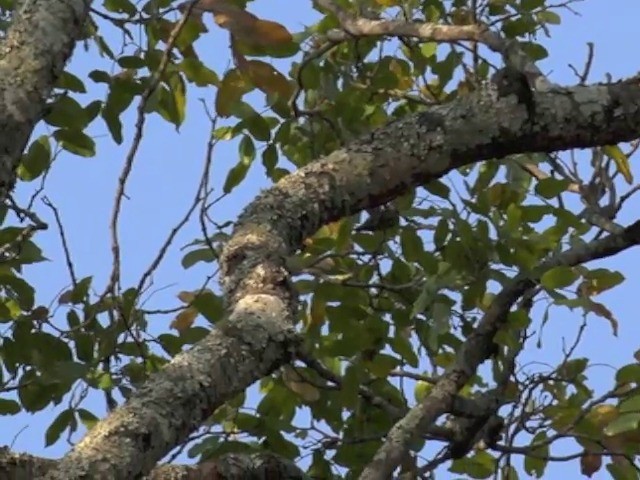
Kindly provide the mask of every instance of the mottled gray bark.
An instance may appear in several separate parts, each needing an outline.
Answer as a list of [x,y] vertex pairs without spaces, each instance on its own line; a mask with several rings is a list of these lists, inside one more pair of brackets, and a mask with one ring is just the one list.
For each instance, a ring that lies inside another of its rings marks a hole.
[[[155,468],[144,480],[209,480],[214,478],[218,480],[235,480],[241,478],[249,478],[257,480],[268,480],[276,478],[286,480],[300,480],[304,478],[302,471],[290,461],[269,453],[259,453],[255,454],[227,454],[213,460],[194,465],[163,465]],[[16,454],[5,448],[0,448],[0,478],[21,479],[31,479],[40,478],[57,464],[57,461],[26,454]]]
[[91,0],[32,0],[19,3],[14,14],[14,18],[5,38],[0,44],[0,201],[12,190],[15,183],[15,172],[21,156],[36,123],[40,120],[44,105],[73,50],[76,41],[80,34],[87,15]]
[[156,375],[123,406],[93,429],[49,474],[48,479],[112,478],[125,480],[146,474],[172,448],[181,442],[220,405],[257,380],[288,361],[295,337],[290,327],[295,311],[295,296],[288,282],[284,259],[299,248],[303,239],[328,222],[386,202],[414,186],[426,183],[462,165],[524,152],[551,151],[610,144],[640,137],[640,84],[635,80],[611,85],[584,86],[536,94],[536,120],[529,123],[525,108],[513,97],[497,100],[495,94],[469,95],[449,104],[392,123],[290,175],[262,194],[244,210],[222,255],[222,279],[230,314],[224,323],[190,351],[178,356],[162,371]]

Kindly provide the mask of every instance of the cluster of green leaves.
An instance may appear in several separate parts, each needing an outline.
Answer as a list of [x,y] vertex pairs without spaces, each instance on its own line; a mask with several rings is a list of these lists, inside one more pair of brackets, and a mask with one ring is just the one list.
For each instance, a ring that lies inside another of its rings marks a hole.
[[[91,277],[80,279],[60,295],[53,307],[37,303],[37,292],[24,276],[24,266],[47,260],[37,245],[37,228],[18,211],[18,216],[27,226],[12,225],[8,207],[1,209],[0,247],[3,253],[0,268],[0,321],[5,325],[0,346],[0,393],[0,415],[12,415],[24,411],[33,413],[61,403],[73,389],[103,391],[111,409],[119,398],[125,398],[151,374],[162,367],[167,360],[205,336],[209,329],[195,326],[176,334],[166,333],[150,341],[143,337],[147,327],[146,313],[140,308],[140,292],[135,288],[126,289],[119,297],[96,296]],[[33,139],[23,156],[17,172],[19,180],[26,182],[42,180],[51,167],[54,158],[61,150],[84,157],[96,156],[96,144],[90,133],[94,121],[102,119],[116,145],[123,142],[122,114],[138,100],[144,99],[144,115],[155,113],[179,129],[184,120],[188,85],[199,87],[218,85],[218,75],[203,64],[191,45],[205,31],[198,22],[188,21],[174,44],[179,54],[172,53],[156,84],[155,78],[175,23],[162,16],[152,17],[148,15],[167,11],[178,2],[152,0],[138,8],[132,2],[107,0],[100,5],[109,15],[125,15],[118,26],[132,38],[131,31],[143,16],[152,20],[144,22],[145,43],[117,54],[100,32],[100,16],[87,23],[85,40],[111,66],[110,70],[93,70],[84,79],[67,70],[59,79],[45,110],[43,122],[49,132]],[[46,445],[54,444],[65,431],[74,432],[81,423],[90,428],[97,420],[95,414],[70,401],[53,421],[46,434]],[[222,300],[210,291],[192,301],[207,320],[214,321],[222,316]],[[13,8],[13,2],[1,2],[1,13],[9,15]],[[96,97],[84,105],[76,98],[82,95]]]

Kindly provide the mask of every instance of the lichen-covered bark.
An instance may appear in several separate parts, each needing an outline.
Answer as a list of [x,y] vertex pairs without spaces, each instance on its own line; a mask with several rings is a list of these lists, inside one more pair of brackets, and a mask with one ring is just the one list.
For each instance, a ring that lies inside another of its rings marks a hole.
[[[304,476],[303,472],[292,462],[276,455],[266,452],[251,454],[229,454],[195,465],[163,465],[155,468],[144,480],[209,480],[213,478],[220,480],[235,480],[241,478],[249,478],[257,480],[269,480],[275,478],[285,480],[302,480]],[[23,479],[32,479],[41,478],[45,473],[56,465],[57,461],[26,454],[19,454],[11,452],[8,448],[0,448],[0,478]]]
[[279,298],[265,295],[250,295],[238,302],[227,322],[235,327],[231,336],[223,333],[224,328],[215,330],[187,353],[179,355],[165,368],[143,387],[121,408],[95,427],[46,477],[50,479],[78,479],[82,478],[129,479],[148,473],[171,448],[180,443],[223,403],[238,394],[257,379],[263,377],[288,360],[293,333],[287,328],[288,313]]
[[124,480],[146,474],[172,447],[181,442],[218,406],[255,381],[287,361],[295,338],[290,327],[296,304],[284,266],[285,257],[300,247],[302,240],[327,222],[385,202],[401,194],[411,187],[428,182],[461,165],[528,151],[551,151],[615,143],[640,137],[640,84],[635,79],[608,86],[579,87],[536,94],[536,122],[528,122],[525,108],[510,97],[498,100],[494,93],[463,97],[454,102],[390,124],[290,175],[262,194],[244,210],[222,255],[222,278],[229,314],[224,323],[190,351],[177,357],[161,372],[155,376],[122,407],[97,426],[67,455],[47,479],[107,478]]
[[14,15],[14,19],[5,39],[0,44],[0,200],[4,199],[15,183],[15,171],[23,151],[35,125],[40,119],[44,105],[73,50],[76,40],[79,36],[86,18],[91,0],[32,0],[25,2],[20,2]]

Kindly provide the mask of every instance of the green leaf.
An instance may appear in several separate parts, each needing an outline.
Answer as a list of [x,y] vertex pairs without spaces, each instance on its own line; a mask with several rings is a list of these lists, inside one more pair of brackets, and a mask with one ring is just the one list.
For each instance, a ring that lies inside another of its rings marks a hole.
[[307,473],[310,478],[333,478],[332,464],[325,456],[322,452],[316,451],[313,454],[313,461]]
[[48,137],[44,135],[42,135],[32,142],[26,154],[22,158],[18,170],[18,174],[23,181],[31,181],[39,177],[49,166],[51,162],[51,148]]
[[439,219],[434,232],[434,244],[436,249],[440,249],[444,247],[447,238],[449,233],[449,226],[448,222],[446,218],[443,217]]
[[414,397],[416,402],[422,402],[424,399],[430,392],[433,388],[433,385],[424,381],[420,380],[416,382],[414,389]]
[[80,407],[77,411],[78,416],[81,422],[87,429],[90,430],[99,422],[99,418],[89,411]]
[[[104,107],[102,110],[102,117],[106,124],[114,140],[117,144],[121,144],[123,140],[122,133],[122,126],[119,117],[130,105],[136,94],[141,93],[140,85],[136,84],[135,80],[119,79],[112,80],[109,76],[106,83],[110,83],[110,87]],[[97,73],[93,76],[102,79],[105,78]]]
[[640,364],[636,363],[626,365],[621,368],[617,371],[615,379],[617,384],[636,383],[640,383]]
[[217,254],[209,248],[207,247],[188,252],[182,259],[181,263],[183,268],[187,269],[199,262],[211,263],[217,260]]
[[101,35],[95,35],[94,39],[101,55],[106,55],[110,59],[115,61],[115,56],[113,52],[107,43]]
[[452,464],[450,471],[456,473],[464,474],[470,478],[479,479],[484,479],[491,478],[495,471],[497,463],[495,458],[486,451],[480,451],[469,457],[455,460]]
[[401,356],[404,361],[409,365],[415,368],[419,367],[419,360],[410,341],[400,334],[398,334],[393,338],[391,339],[390,344],[391,347],[394,352]]
[[615,463],[610,463],[606,465],[606,468],[609,472],[614,480],[637,480],[639,477],[638,472],[635,465],[633,465],[628,462],[621,462],[617,464]]
[[79,360],[83,362],[91,362],[94,358],[95,345],[94,336],[88,333],[79,332],[73,335],[73,339],[75,344],[76,355]]
[[192,303],[192,304],[205,319],[214,324],[222,319],[223,315],[223,304],[221,298],[210,292],[202,292],[196,296]]
[[70,384],[77,380],[82,379],[89,373],[89,367],[87,364],[70,361],[57,361],[52,364],[53,368],[47,370],[47,373],[51,373],[54,374],[56,379]]
[[199,87],[203,87],[211,85],[219,85],[219,78],[216,73],[205,66],[200,60],[193,58],[185,58],[179,65],[180,70],[184,73],[188,81],[193,83]]
[[22,376],[19,383],[18,396],[24,410],[30,413],[34,413],[43,409],[54,400],[53,389],[49,386],[44,384],[42,380],[34,370],[30,370]]
[[512,232],[516,232],[520,229],[522,222],[522,211],[517,204],[511,203],[507,208],[507,217],[505,225],[508,230]]
[[84,112],[86,120],[87,125],[93,121],[101,113],[102,109],[103,102],[99,100],[94,100],[96,101],[91,102],[84,108]]
[[96,155],[95,143],[93,139],[80,130],[66,129],[61,129],[54,132],[53,136],[60,144],[64,149],[79,156],[86,157],[92,157]]
[[377,354],[372,361],[368,362],[367,366],[370,372],[375,376],[382,378],[386,378],[391,370],[397,367],[400,363],[398,359],[389,355],[385,354]]
[[7,274],[0,274],[0,286],[3,286],[9,297],[15,300],[23,311],[29,311],[33,308],[35,300],[34,297],[35,293],[33,287],[24,280],[13,275]]
[[172,357],[173,357],[182,351],[182,347],[184,344],[183,340],[179,337],[171,334],[162,334],[158,336],[158,341],[163,349]]
[[510,38],[514,38],[534,33],[537,25],[530,16],[526,17],[515,17],[515,19],[509,19],[505,20],[502,24],[502,30],[506,37]]
[[250,81],[245,78],[240,71],[236,69],[232,69],[227,72],[222,80],[217,91],[215,103],[216,111],[220,116],[225,117],[231,116],[233,107],[238,104],[244,95],[255,88]]
[[564,363],[559,367],[558,372],[563,378],[570,381],[574,379],[579,375],[583,373],[589,363],[587,358],[570,359]]
[[277,165],[278,161],[278,152],[276,147],[274,144],[270,143],[265,149],[262,154],[262,163],[268,175],[269,175]]
[[135,5],[128,0],[105,0],[103,5],[105,9],[111,12],[118,13],[124,13],[130,16],[136,15],[137,11]]
[[98,70],[92,70],[88,75],[88,77],[96,83],[104,83],[108,84],[111,83],[111,77],[106,71]]
[[619,408],[620,413],[640,413],[640,395],[636,395],[626,398],[620,403]]
[[240,184],[245,177],[255,157],[255,147],[251,137],[244,135],[239,145],[240,158],[240,162],[229,171],[223,189],[224,193],[230,193],[236,186]]
[[185,108],[186,102],[185,91],[185,87],[182,81],[179,77],[174,75],[171,84],[169,88],[163,86],[156,89],[154,93],[148,101],[146,111],[154,111],[161,115],[162,118],[173,124],[179,129],[185,118]]
[[591,270],[583,274],[588,292],[591,295],[600,293],[621,284],[626,278],[619,272],[601,268],[597,269]]
[[522,50],[526,53],[531,60],[535,61],[539,61],[544,59],[548,57],[549,55],[548,51],[541,45],[537,43],[529,42],[523,42],[521,45]]
[[47,429],[45,433],[45,446],[50,446],[57,442],[63,432],[68,428],[74,430],[75,420],[73,409],[65,409],[58,415]]
[[[524,469],[527,474],[536,478],[543,478],[546,467],[548,462],[547,458],[549,455],[549,444],[544,444],[546,445],[537,448],[533,448],[531,451],[533,455],[526,455],[524,459]],[[539,432],[534,437],[531,443],[533,444],[545,442],[547,440],[547,436],[545,432]]]
[[402,230],[400,238],[402,251],[405,258],[408,262],[417,262],[420,257],[424,254],[423,244],[422,240],[414,228],[406,227]]
[[92,281],[93,276],[89,276],[84,278],[80,280],[72,290],[70,295],[70,299],[71,303],[76,304],[80,304],[87,300],[89,291]]
[[543,274],[540,281],[543,287],[550,289],[564,288],[574,283],[578,276],[578,275],[572,267],[562,266],[558,266],[549,270]]
[[430,182],[425,185],[425,189],[430,193],[445,199],[448,199],[450,195],[450,189],[447,185],[442,182],[438,180],[435,180]]
[[125,69],[132,69],[136,70],[141,69],[146,67],[146,63],[144,59],[138,56],[132,55],[125,55],[118,58],[117,62],[119,66]]
[[620,172],[628,184],[633,184],[633,175],[630,167],[629,160],[627,156],[618,145],[608,145],[602,147],[603,153],[612,159],[613,159],[619,172]]
[[271,138],[271,129],[268,123],[265,118],[260,115],[256,114],[248,117],[242,120],[241,122],[256,140],[268,142]]
[[561,24],[561,17],[556,13],[550,10],[546,10],[536,13],[537,20],[541,23],[545,23],[555,25]]
[[526,205],[521,207],[522,219],[527,222],[536,223],[542,220],[545,215],[551,215],[553,212],[553,208],[549,206],[535,205]]
[[56,88],[70,91],[80,93],[86,93],[86,88],[83,82],[77,77],[69,72],[63,71],[61,75],[56,82]]
[[48,260],[47,258],[43,256],[40,248],[31,241],[27,241],[20,244],[20,252],[18,256],[15,260],[6,262],[7,265],[10,265],[14,262],[20,265],[37,263]]
[[566,190],[569,185],[569,181],[567,180],[560,179],[549,177],[539,181],[536,185],[535,188],[536,193],[544,198],[549,199],[554,198]]
[[456,69],[460,66],[463,54],[460,52],[450,51],[443,60],[435,63],[432,68],[433,72],[437,75],[440,86],[445,86],[451,80]]
[[6,399],[0,398],[0,415],[14,415],[18,414],[21,410],[20,404],[13,400]]
[[168,83],[169,87],[168,102],[171,106],[172,117],[168,120],[178,127],[181,126],[186,116],[186,86],[181,75],[175,74],[177,75],[172,75]]
[[52,104],[49,105],[50,111],[44,118],[45,122],[53,126],[65,129],[82,130],[87,124],[87,120],[84,109],[76,100],[69,96],[64,95],[55,100]]
[[626,413],[621,415],[615,419],[604,428],[603,433],[609,436],[614,436],[623,433],[636,430],[640,423],[640,412],[636,413]]
[[238,136],[241,132],[234,128],[229,126],[223,126],[225,127],[220,127],[215,130],[212,135],[214,139],[221,140],[230,140]]
[[501,470],[501,475],[500,479],[503,480],[519,480],[519,476],[517,470],[511,465],[503,465],[502,469]]
[[410,316],[413,317],[421,313],[423,313],[427,306],[433,299],[433,295],[432,286],[425,284],[420,294],[413,304]]
[[420,47],[420,51],[424,57],[429,58],[433,57],[436,54],[438,45],[436,42],[424,42],[426,43],[422,43]]
[[34,364],[44,367],[55,367],[55,362],[70,362],[72,359],[72,354],[68,343],[61,339],[48,333],[41,331],[30,333],[29,342],[30,342],[31,354]]
[[521,0],[520,5],[520,10],[530,12],[536,9],[544,6],[545,2],[545,0]]

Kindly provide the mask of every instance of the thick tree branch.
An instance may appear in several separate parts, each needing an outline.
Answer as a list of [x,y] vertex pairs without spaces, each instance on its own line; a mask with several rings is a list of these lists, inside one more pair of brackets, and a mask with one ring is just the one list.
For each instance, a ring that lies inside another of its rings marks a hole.
[[[154,469],[145,479],[150,480],[208,480],[214,478],[220,480],[234,480],[241,478],[264,479],[302,480],[304,476],[303,472],[291,462],[271,453],[257,453],[255,454],[225,454],[215,459],[195,465],[162,465]],[[39,478],[56,465],[58,460],[47,459],[27,454],[20,454],[12,452],[6,447],[0,447],[0,471],[5,476],[1,478],[22,479],[28,479]]]
[[[189,351],[177,356],[168,366],[148,381],[126,404],[97,426],[60,463],[48,478],[69,480],[101,475],[114,479],[127,479],[146,474],[175,445],[180,443],[218,407],[251,384],[289,360],[295,338],[291,326],[296,310],[296,296],[289,283],[284,260],[301,246],[302,240],[326,223],[387,202],[415,186],[427,183],[460,166],[522,152],[551,151],[610,144],[640,137],[640,86],[637,78],[616,84],[553,90],[535,94],[536,118],[528,120],[526,110],[512,97],[498,99],[492,90],[462,97],[451,103],[391,123],[290,175],[263,193],[244,210],[222,255],[222,281],[229,311],[227,318],[210,335]],[[458,371],[453,378],[443,383],[438,392],[448,392],[457,386]],[[494,329],[485,325],[476,334],[483,338]],[[465,356],[464,365],[475,362]]]
[[531,85],[541,91],[549,90],[552,85],[521,48],[517,41],[507,41],[497,32],[492,30],[486,25],[480,23],[464,25],[444,25],[435,23],[400,20],[384,20],[377,18],[365,18],[354,15],[341,7],[331,0],[313,0],[317,7],[332,14],[338,19],[341,29],[330,30],[325,36],[329,41],[334,43],[346,41],[355,37],[366,37],[389,36],[414,38],[427,42],[448,43],[466,41],[483,44],[491,50],[502,55],[505,62],[511,68],[526,75]]
[[382,480],[390,478],[410,446],[411,440],[420,435],[424,428],[436,421],[438,417],[451,409],[457,393],[476,372],[481,363],[490,356],[494,336],[507,320],[509,311],[515,302],[529,289],[534,287],[543,273],[557,266],[572,266],[617,254],[640,243],[640,220],[618,233],[568,250],[545,262],[531,272],[522,273],[515,277],[509,286],[503,289],[495,298],[475,330],[465,342],[459,352],[455,363],[436,384],[430,393],[390,430],[386,440],[360,477],[361,480]]
[[13,22],[0,46],[0,201],[12,190],[15,183],[15,171],[19,163],[20,158],[35,125],[40,119],[44,105],[73,50],[76,41],[80,36],[92,0],[33,0],[26,2],[20,2],[16,9]]

